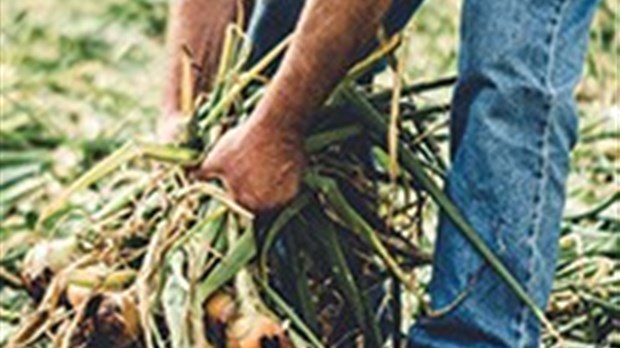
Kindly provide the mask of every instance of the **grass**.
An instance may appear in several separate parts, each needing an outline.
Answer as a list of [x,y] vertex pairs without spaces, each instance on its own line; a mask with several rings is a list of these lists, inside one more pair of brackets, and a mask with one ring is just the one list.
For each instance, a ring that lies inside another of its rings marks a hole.
[[[163,34],[167,4],[163,1],[143,0],[128,2],[109,0],[93,3],[72,0],[0,2],[2,52],[0,62],[1,147],[0,186],[2,190],[0,270],[2,274],[0,286],[0,343],[16,329],[19,316],[31,311],[27,295],[8,286],[13,278],[28,247],[43,238],[60,238],[77,229],[66,224],[96,210],[102,222],[144,189],[131,186],[149,167],[139,166],[106,183],[93,185],[97,180],[75,184],[80,193],[67,198],[71,213],[59,206],[47,228],[34,230],[42,207],[59,195],[60,188],[74,182],[75,178],[122,144],[140,134],[142,142],[150,140],[156,117],[161,80]],[[574,152],[569,187],[569,197],[554,291],[547,314],[560,334],[574,345],[611,342],[618,344],[620,338],[613,336],[614,323],[609,314],[618,313],[617,247],[620,224],[618,217],[618,122],[620,114],[617,65],[620,54],[620,37],[616,31],[619,12],[610,1],[604,1],[595,20],[585,75],[577,94],[581,116],[581,141]],[[408,32],[408,52],[406,82],[427,81],[454,73],[456,55],[457,1],[439,5],[431,3],[424,6]],[[309,275],[310,284],[296,284],[285,299],[267,283],[256,281],[266,301],[293,324],[296,340],[318,341],[312,334],[321,320],[313,303],[302,300],[317,288]],[[421,203],[396,216],[394,224],[402,227],[403,236],[413,241],[425,251],[432,250],[436,209],[422,194]],[[445,123],[448,116],[444,113],[434,114],[433,122],[424,125],[437,141],[429,144],[417,133],[427,150],[425,164],[435,179],[440,177],[446,163]],[[229,279],[231,271],[243,266],[255,252],[242,236],[238,248],[226,245],[229,241],[218,247],[238,266],[217,267],[200,291],[204,297]],[[336,246],[347,241],[329,234],[330,244],[316,247],[331,251],[326,257],[345,274],[349,274],[346,252]],[[424,308],[416,296],[402,295],[402,326],[404,330]],[[315,138],[317,151],[327,149],[330,143],[355,136],[359,130],[353,127],[344,132],[321,133]],[[421,108],[434,107],[447,101],[449,90],[443,89],[415,97]],[[344,277],[337,279],[339,289],[359,303],[365,303],[359,284]],[[313,250],[309,249],[290,259],[299,271],[318,266],[312,259]],[[373,330],[369,310],[361,307],[352,317],[370,334]],[[341,229],[319,211],[304,211],[305,219],[315,220],[334,230]],[[415,272],[418,287],[423,290],[427,286],[429,267],[418,267]],[[183,280],[173,277],[161,284],[172,294],[183,284]],[[275,228],[272,236],[296,244],[313,244],[302,237],[281,237]],[[162,237],[191,252],[186,239],[171,235]],[[164,296],[164,310],[174,316],[173,304],[174,296]],[[298,229],[306,228],[303,221],[290,221],[283,212],[281,225],[291,224]],[[178,255],[173,253],[163,263],[174,269],[179,266]],[[171,185],[185,185],[181,174],[172,173]],[[377,158],[384,158],[388,168],[391,156],[378,150]],[[205,232],[195,231],[197,238],[218,239]],[[397,264],[391,266],[393,275],[403,280]],[[262,249],[257,254],[267,263],[270,256]],[[388,184],[381,197],[391,197]],[[84,239],[92,238],[93,232],[86,229]],[[546,336],[545,343],[551,345],[554,338]],[[293,282],[299,277],[292,274],[288,279]],[[150,257],[157,257],[157,249],[153,249]],[[111,202],[105,207],[98,206],[103,201]],[[149,317],[142,307],[141,316]],[[127,194],[118,196],[124,188]]]

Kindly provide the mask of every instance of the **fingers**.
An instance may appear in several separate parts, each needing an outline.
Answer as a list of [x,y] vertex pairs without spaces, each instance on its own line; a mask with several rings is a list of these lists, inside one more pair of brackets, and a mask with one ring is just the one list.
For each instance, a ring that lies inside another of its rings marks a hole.
[[234,200],[239,204],[244,205],[238,201],[238,200],[234,190],[234,185],[231,185],[229,178],[225,174],[224,169],[218,161],[214,157],[210,155],[201,165],[201,166],[194,171],[195,178],[202,180],[216,180],[220,182],[225,192]]
[[197,177],[202,180],[220,180],[224,190],[236,203],[253,212],[261,211],[262,210],[258,200],[256,198],[243,183],[240,183],[236,178],[228,176],[219,160],[211,159],[205,161],[196,173]]
[[239,172],[241,168],[236,168],[237,171],[233,172],[227,171],[221,161],[216,157],[209,157],[202,165],[196,174],[199,179],[206,180],[220,180],[225,192],[236,202],[245,208],[253,212],[261,212],[272,209],[279,205],[279,201],[274,203],[274,196],[267,197],[256,191],[253,186],[252,179],[248,179],[245,171],[242,173]]
[[206,179],[223,179],[224,176],[228,175],[228,169],[231,161],[234,161],[237,156],[238,148],[236,145],[236,136],[237,132],[234,129],[227,132],[222,138],[218,140],[213,149],[209,153],[199,169],[199,178]]
[[186,124],[186,121],[182,115],[178,113],[172,113],[160,117],[157,124],[156,133],[157,141],[162,144],[171,144],[175,143],[183,132],[183,130]]
[[197,172],[197,177],[204,180],[217,179],[221,179],[224,175],[224,169],[217,157],[210,154],[205,161],[204,160]]

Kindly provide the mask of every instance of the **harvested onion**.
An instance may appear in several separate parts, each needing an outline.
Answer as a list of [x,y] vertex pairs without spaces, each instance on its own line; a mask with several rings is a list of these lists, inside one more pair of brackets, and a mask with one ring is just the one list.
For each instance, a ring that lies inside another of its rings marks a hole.
[[227,348],[265,348],[269,347],[292,348],[292,345],[283,327],[276,321],[262,314],[255,314],[253,315],[241,317],[233,322],[229,327],[227,333]]
[[215,323],[222,324],[228,324],[237,314],[238,309],[234,299],[229,293],[223,292],[217,292],[209,298],[206,304],[206,312],[209,319]]

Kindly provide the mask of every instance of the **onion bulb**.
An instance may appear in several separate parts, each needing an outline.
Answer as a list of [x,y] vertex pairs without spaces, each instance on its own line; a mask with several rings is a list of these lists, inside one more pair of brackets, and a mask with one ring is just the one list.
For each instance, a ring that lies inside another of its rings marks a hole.
[[252,315],[241,317],[234,321],[229,327],[227,333],[227,348],[265,348],[269,347],[292,348],[292,345],[283,327],[276,321],[264,315],[256,313]]

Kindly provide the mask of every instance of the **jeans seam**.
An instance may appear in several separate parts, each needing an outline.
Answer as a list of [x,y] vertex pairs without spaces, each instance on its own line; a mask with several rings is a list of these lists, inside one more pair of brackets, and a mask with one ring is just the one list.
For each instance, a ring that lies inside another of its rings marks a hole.
[[[554,55],[561,25],[561,21],[570,1],[571,0],[559,0],[556,6],[554,15],[551,19],[549,34],[547,38],[549,49],[547,53],[548,57],[548,65],[546,73],[544,77],[544,85],[548,88],[549,92],[548,100],[544,104],[545,117],[541,120],[541,127],[543,132],[540,147],[541,157],[539,167],[539,171],[534,174],[538,180],[533,199],[532,225],[529,231],[526,245],[528,262],[524,278],[524,287],[527,292],[531,294],[530,288],[532,287],[534,278],[532,273],[534,266],[535,258],[536,241],[539,237],[542,230],[542,222],[545,199],[543,194],[545,186],[548,184],[549,150],[552,120],[550,119],[554,109],[554,101],[556,94],[552,79],[555,61]],[[525,304],[521,304],[521,308],[518,314],[517,321],[517,334],[518,342],[517,347],[526,348],[529,340],[527,332],[527,322],[530,314],[529,309]]]

